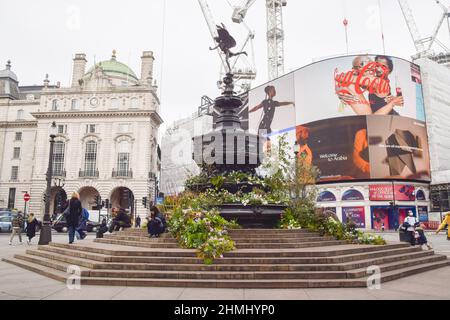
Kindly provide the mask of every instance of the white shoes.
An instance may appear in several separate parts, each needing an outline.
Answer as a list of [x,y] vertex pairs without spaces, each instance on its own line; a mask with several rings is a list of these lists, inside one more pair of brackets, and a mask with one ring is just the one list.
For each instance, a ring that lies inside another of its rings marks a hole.
[[10,247],[12,244],[11,240],[9,243]]

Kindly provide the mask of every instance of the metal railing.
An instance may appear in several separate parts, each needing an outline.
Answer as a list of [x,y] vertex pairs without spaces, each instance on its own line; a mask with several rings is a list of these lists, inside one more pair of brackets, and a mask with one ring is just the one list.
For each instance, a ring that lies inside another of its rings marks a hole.
[[82,171],[80,169],[79,173],[79,177],[84,178],[84,177],[97,178],[99,177],[99,173],[98,169],[94,170]]
[[131,169],[129,170],[117,170],[119,171],[113,170],[112,173],[112,177],[115,178],[132,178],[133,176],[132,170]]

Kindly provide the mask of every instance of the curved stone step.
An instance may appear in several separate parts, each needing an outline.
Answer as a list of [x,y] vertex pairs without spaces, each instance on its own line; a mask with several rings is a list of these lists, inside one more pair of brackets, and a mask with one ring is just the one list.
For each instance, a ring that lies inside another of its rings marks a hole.
[[[289,279],[289,281],[283,280],[263,280],[259,279],[255,280],[214,280],[192,279],[151,279],[145,278],[141,279],[137,278],[103,278],[85,277],[81,276],[81,285],[146,286],[181,287],[231,288],[331,288],[354,287],[367,287],[367,277],[360,279],[311,279],[307,280]],[[381,282],[389,281],[403,277],[439,268],[445,267],[450,265],[447,260],[443,260],[385,272],[381,273]],[[37,264],[13,258],[10,258],[1,260],[40,274],[58,281],[64,282],[68,279],[68,274],[64,272]]]

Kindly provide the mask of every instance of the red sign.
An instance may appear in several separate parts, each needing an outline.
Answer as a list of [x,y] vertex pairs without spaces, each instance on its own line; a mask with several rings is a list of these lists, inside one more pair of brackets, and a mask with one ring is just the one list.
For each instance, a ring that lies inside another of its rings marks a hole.
[[23,197],[24,201],[27,202],[30,200],[30,195],[27,193],[25,193]]
[[369,199],[373,201],[389,201],[394,200],[393,191],[395,192],[395,201],[415,201],[415,190],[414,186],[410,185],[369,185]]

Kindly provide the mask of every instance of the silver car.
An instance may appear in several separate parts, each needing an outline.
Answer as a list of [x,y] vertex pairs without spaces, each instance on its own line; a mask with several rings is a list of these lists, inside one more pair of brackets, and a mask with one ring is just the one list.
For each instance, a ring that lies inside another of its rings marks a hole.
[[0,232],[10,232],[12,229],[12,221],[13,217],[8,215],[3,215],[5,216],[0,216]]

